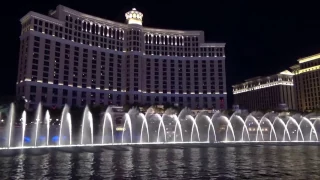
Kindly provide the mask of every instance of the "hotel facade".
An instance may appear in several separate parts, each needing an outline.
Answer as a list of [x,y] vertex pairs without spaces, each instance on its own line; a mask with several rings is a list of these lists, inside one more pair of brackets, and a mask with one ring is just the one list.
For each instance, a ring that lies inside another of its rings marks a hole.
[[16,94],[25,98],[28,106],[32,108],[41,101],[46,106],[62,107],[65,103],[71,106],[84,106],[88,104],[97,105],[120,105],[137,103],[149,105],[171,103],[177,104],[195,109],[223,109],[227,108],[226,80],[224,43],[205,43],[203,31],[185,31],[150,28],[142,26],[143,14],[134,9],[125,14],[126,23],[119,23],[82,13],[61,5],[51,12],[47,16],[31,11],[21,18],[22,31],[20,38],[20,47],[19,66],[16,89]]
[[258,77],[246,80],[244,83],[233,85],[233,89],[234,101],[235,104],[239,105],[240,109],[257,110],[278,109],[280,104],[286,104],[288,109],[296,109],[294,86],[292,85],[294,84],[293,80],[294,74],[287,70],[277,74],[265,77]]
[[292,66],[291,68],[294,74],[294,81],[297,106],[298,110],[304,111],[306,110],[310,110],[319,109],[320,107],[320,54],[317,54],[303,58],[298,59],[299,64]]

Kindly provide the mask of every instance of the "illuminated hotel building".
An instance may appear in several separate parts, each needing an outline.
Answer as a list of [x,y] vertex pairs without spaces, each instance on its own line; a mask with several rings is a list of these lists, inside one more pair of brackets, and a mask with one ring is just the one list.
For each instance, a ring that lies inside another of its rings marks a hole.
[[295,86],[297,107],[298,109],[303,111],[308,110],[312,110],[318,108],[319,108],[320,102],[320,54],[316,54],[311,56],[303,58],[302,58],[298,60],[299,64],[296,65],[291,67],[292,70],[295,75],[294,78],[294,82]]
[[60,5],[55,10],[50,12],[48,16],[31,11],[21,18],[22,30],[20,38],[20,50],[18,78],[16,90],[18,96],[24,96],[31,107],[41,101],[44,105],[62,107],[65,103],[74,106],[83,106],[87,104],[100,105],[119,105],[136,103],[145,104],[160,104],[173,103],[196,109],[209,108],[226,109],[226,87],[224,43],[204,43],[204,31],[185,31],[150,28],[142,26],[143,14],[134,9],[125,14],[127,23],[119,23],[82,13]]
[[273,75],[265,77],[258,77],[246,80],[244,83],[233,85],[233,92],[235,104],[239,105],[240,109],[258,110],[267,109],[277,109],[279,106],[279,104],[286,104],[289,109],[295,109],[294,89],[293,84],[293,76],[294,74],[287,70],[280,73]]

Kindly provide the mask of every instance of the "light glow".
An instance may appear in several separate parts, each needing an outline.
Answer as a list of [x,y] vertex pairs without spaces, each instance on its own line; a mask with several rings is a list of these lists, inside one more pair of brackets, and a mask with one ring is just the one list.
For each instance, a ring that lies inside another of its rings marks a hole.
[[247,92],[261,89],[270,87],[274,86],[283,85],[289,86],[293,86],[293,81],[286,81],[278,80],[280,81],[271,82],[267,83],[254,86],[248,87],[244,87],[240,89],[235,89],[233,90],[233,94],[237,94]]
[[300,74],[308,72],[315,71],[320,69],[320,65],[316,65],[318,66],[315,66],[303,69],[299,70],[297,74]]
[[298,59],[299,63],[304,63],[310,61],[315,60],[320,58],[320,53],[318,54],[317,54],[303,58]]

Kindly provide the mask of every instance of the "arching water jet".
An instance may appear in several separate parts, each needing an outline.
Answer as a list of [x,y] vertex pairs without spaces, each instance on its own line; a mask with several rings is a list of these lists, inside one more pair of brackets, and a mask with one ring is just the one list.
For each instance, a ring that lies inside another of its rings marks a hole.
[[[193,140],[193,136],[194,126],[196,129],[197,133],[198,141],[200,141],[200,137],[198,127],[196,123],[196,121],[191,115],[187,115],[186,118],[186,119],[190,119],[191,120],[193,124],[192,125],[191,135],[190,142],[194,141]],[[198,115],[197,114],[196,119],[198,119]]]
[[177,125],[180,131],[181,141],[182,143],[183,141],[183,136],[182,131],[181,124],[176,114],[172,115],[172,117],[174,120],[176,124],[175,123],[174,138],[174,142],[176,142],[176,135]]
[[[132,144],[132,128],[131,119],[128,113],[126,113],[125,116],[125,121],[123,126],[124,130],[126,126],[128,123],[130,136],[130,141]],[[124,135],[125,129],[122,133],[122,143],[125,143],[123,142],[124,138]]]
[[206,115],[202,116],[206,119],[209,124],[208,129],[208,135],[207,142],[210,142],[210,133],[209,135],[210,131],[210,127],[211,128],[213,129],[214,137],[215,137],[214,141],[216,142],[217,140],[216,135],[215,128],[212,122],[208,116]]
[[[263,142],[264,140],[264,139],[260,124],[256,118],[250,114],[246,119],[244,123],[245,123],[246,125],[247,121],[251,120],[248,118],[251,118],[255,123],[258,127],[257,128],[255,141],[258,141],[258,133],[260,132]],[[243,133],[244,129],[243,127],[242,136],[243,138]]]
[[91,112],[89,110],[88,106],[86,106],[84,111],[82,121],[81,138],[81,144],[85,143],[84,142],[84,132],[86,129],[86,127],[89,123],[90,136],[90,140],[92,145],[93,143],[93,118]]
[[283,134],[283,140],[281,141],[285,141],[285,134],[286,132],[289,139],[289,141],[291,141],[291,137],[285,124],[284,121],[277,116],[274,121],[273,124],[273,128],[276,122],[280,122],[280,124],[284,127],[284,131],[285,131]]
[[113,127],[113,123],[111,115],[108,111],[109,110],[107,110],[104,115],[102,134],[102,142],[100,143],[104,144],[105,132],[107,119],[110,124],[111,134],[112,143],[114,143],[114,134]]
[[163,117],[162,117],[158,114],[154,114],[154,117],[159,120],[158,130],[157,141],[158,142],[159,142],[159,138],[161,127],[163,128],[165,142],[167,142],[166,135],[166,129],[163,121]]
[[[230,118],[230,122],[232,126],[232,120],[236,118],[237,120],[241,120],[240,121],[243,125],[242,134],[241,137],[241,141],[245,140],[244,139],[244,133],[243,131],[246,130],[247,135],[249,142],[250,140],[250,138],[248,129],[246,125],[246,124],[242,118],[242,117],[239,116],[234,113],[236,113],[235,111],[231,117]],[[227,126],[227,130],[225,131],[228,131],[229,127],[230,126]]]
[[268,123],[271,129],[270,134],[269,141],[273,140],[272,139],[272,131],[274,134],[275,139],[277,142],[277,136],[273,125],[269,119],[264,116],[261,118],[260,124],[260,126],[262,122],[263,123],[265,121]]
[[299,131],[300,133],[301,138],[302,136],[302,141],[304,141],[304,137],[301,130],[299,125],[296,120],[291,117],[289,117],[289,119],[286,124],[286,128],[288,129],[289,122],[293,122],[298,129],[296,140],[298,141],[299,140],[298,137]]
[[309,141],[312,141],[312,135],[313,131],[316,137],[316,141],[319,141],[318,136],[318,134],[314,126],[314,124],[312,124],[310,120],[305,117],[302,117],[302,119],[300,123],[299,122],[300,131],[301,129],[302,122],[306,122],[310,125],[311,129],[310,130],[310,134]]
[[147,140],[149,143],[149,130],[147,121],[145,115],[141,113],[139,113],[139,118],[140,116],[143,120],[142,126],[141,129],[140,139],[140,143],[142,143],[142,138],[144,126],[146,127],[147,133]]
[[[225,121],[223,122],[226,122],[228,127],[229,127],[232,133],[233,139],[233,141],[235,141],[235,137],[234,130],[230,122],[227,117],[223,116],[220,116],[221,119]],[[226,131],[226,141],[230,141],[228,139],[228,131]]]

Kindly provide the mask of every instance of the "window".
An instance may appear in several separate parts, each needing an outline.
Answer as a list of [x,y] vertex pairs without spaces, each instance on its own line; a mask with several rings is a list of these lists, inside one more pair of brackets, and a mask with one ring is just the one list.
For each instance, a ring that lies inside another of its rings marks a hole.
[[31,86],[30,88],[30,92],[35,93],[36,93],[36,86]]
[[42,93],[47,93],[47,87],[42,87]]
[[72,99],[72,105],[76,105],[76,99]]
[[68,94],[68,90],[64,89],[63,90],[63,96],[67,96]]
[[36,41],[40,41],[40,37],[34,36],[34,40]]
[[55,103],[53,104],[57,103],[57,97],[52,97],[52,103]]
[[58,89],[54,88],[53,90],[53,94],[56,95],[58,94]]

